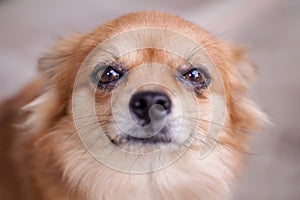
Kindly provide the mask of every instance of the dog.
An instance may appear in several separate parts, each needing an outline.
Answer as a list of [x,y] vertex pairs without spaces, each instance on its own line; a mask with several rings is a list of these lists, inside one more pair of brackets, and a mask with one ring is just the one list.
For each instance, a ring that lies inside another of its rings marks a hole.
[[179,17],[164,13],[152,11],[145,11],[122,16],[99,27],[87,34],[75,34],[72,38],[59,40],[54,47],[38,61],[38,76],[18,94],[2,103],[0,117],[1,137],[0,199],[85,199],[89,200],[110,199],[199,199],[211,200],[230,198],[235,181],[243,167],[243,153],[248,151],[247,144],[252,132],[260,130],[266,121],[266,116],[249,97],[247,92],[256,74],[255,68],[249,60],[241,47],[218,39],[198,26]]

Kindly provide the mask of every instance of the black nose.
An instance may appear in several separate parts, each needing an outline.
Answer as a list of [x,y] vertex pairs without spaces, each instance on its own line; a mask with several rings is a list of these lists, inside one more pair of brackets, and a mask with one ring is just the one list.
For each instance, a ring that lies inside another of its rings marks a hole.
[[142,91],[144,92],[139,92],[133,95],[130,100],[129,105],[129,107],[133,114],[137,116],[139,119],[143,120],[145,124],[149,124],[151,122],[149,111],[153,108],[151,111],[152,116],[151,117],[155,117],[157,119],[161,117],[166,116],[171,110],[171,101],[169,97],[165,94],[160,92],[146,91]]

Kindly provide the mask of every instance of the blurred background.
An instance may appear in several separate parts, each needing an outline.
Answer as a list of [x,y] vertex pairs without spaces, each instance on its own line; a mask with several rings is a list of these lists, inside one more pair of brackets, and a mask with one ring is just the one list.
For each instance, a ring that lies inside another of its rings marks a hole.
[[0,0],[0,100],[14,94],[36,74],[35,69],[37,60],[53,43],[60,36],[67,37],[76,32],[87,32],[107,21],[129,12],[145,10],[158,10],[172,13],[194,22],[211,32],[219,38],[243,44],[247,50],[251,59],[258,67],[259,74],[258,79],[252,90],[253,95],[258,103],[269,116],[274,124],[268,131],[254,136],[253,148],[254,154],[248,156],[246,173],[242,176],[235,190],[234,200],[267,199],[279,200],[286,199],[300,199],[300,110],[298,105],[300,98],[300,52],[299,48],[300,42],[300,0],[263,0],[259,1],[247,0],[156,0],[146,1],[134,0],[110,1],[98,0],[77,1],[69,0],[54,0],[50,1],[30,0]]

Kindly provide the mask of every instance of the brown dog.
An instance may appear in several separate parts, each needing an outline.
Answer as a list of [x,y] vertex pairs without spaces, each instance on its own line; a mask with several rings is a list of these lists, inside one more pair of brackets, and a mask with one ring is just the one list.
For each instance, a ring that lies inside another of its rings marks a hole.
[[247,97],[247,87],[256,72],[239,48],[217,39],[199,27],[178,17],[158,12],[142,12],[123,16],[98,28],[86,35],[76,35],[72,39],[59,41],[55,47],[39,61],[39,76],[18,95],[2,104],[0,117],[1,134],[0,199],[87,199],[91,200],[106,199],[225,199],[230,196],[230,189],[238,172],[242,168],[241,153],[247,151],[246,142],[251,132],[258,129],[266,117]]

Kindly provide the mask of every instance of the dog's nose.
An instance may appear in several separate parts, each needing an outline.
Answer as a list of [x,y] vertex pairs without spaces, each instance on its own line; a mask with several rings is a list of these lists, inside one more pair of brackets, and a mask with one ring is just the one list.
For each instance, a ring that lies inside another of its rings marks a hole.
[[165,94],[160,92],[146,91],[142,91],[144,92],[139,92],[133,95],[130,100],[129,105],[130,110],[140,119],[144,121],[145,124],[149,124],[151,122],[151,118],[158,119],[167,115],[171,110],[171,102],[170,98]]

